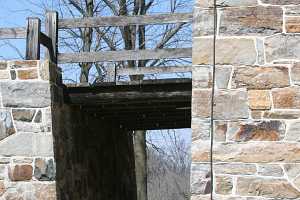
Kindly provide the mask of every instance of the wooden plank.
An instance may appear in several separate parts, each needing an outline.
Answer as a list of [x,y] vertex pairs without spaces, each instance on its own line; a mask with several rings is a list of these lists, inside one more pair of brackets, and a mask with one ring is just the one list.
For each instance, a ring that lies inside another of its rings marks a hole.
[[58,12],[54,11],[48,11],[46,12],[45,25],[45,31],[46,35],[50,38],[51,42],[52,49],[50,49],[48,48],[45,52],[45,57],[46,59],[50,59],[52,62],[57,63],[57,58],[58,46],[57,41],[58,43]]
[[69,19],[60,19],[58,24],[58,28],[61,29],[88,28],[97,27],[114,26],[118,26],[141,25],[162,24],[181,23],[185,23],[192,22],[193,14],[191,13],[177,13],[175,14],[161,14],[153,15],[127,16],[122,16],[100,17],[93,17]]
[[92,52],[69,53],[58,54],[58,63],[64,64],[65,63],[86,63],[103,62],[107,62],[133,60],[138,60],[165,59],[170,58],[168,59],[181,58],[190,58],[192,55],[192,48],[175,48],[173,49],[164,49],[142,50],[130,50],[114,51]]
[[41,26],[41,22],[39,18],[28,18],[27,36],[26,45],[26,60],[39,60],[40,58],[40,38]]
[[53,62],[54,58],[52,42],[51,38],[50,38],[46,35],[44,33],[40,33],[40,43],[44,46],[46,47],[46,51],[48,51],[48,52],[47,56],[49,55],[49,57],[45,57],[47,59],[49,59],[50,58]]
[[163,66],[159,67],[150,67],[132,68],[126,68],[118,69],[117,72],[117,76],[130,75],[138,75],[149,74],[168,73],[177,73],[192,72],[192,66]]
[[27,34],[27,32],[26,28],[0,28],[0,39],[25,39]]

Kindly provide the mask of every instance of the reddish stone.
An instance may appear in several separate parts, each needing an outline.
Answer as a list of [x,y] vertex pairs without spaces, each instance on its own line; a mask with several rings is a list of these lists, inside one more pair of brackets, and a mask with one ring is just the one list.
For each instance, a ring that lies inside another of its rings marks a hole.
[[27,181],[32,179],[33,169],[31,165],[16,165],[14,166],[9,168],[9,176],[10,180],[15,181]]
[[22,80],[35,79],[39,78],[38,77],[37,69],[30,69],[28,70],[19,70],[18,73],[18,78]]

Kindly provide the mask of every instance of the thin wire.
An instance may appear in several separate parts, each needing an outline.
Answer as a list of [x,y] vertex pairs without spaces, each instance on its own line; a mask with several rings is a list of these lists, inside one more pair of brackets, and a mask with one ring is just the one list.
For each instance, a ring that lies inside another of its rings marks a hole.
[[214,14],[214,27],[213,46],[213,56],[212,61],[213,59],[212,80],[212,86],[211,101],[211,105],[210,124],[210,166],[211,186],[211,190],[210,199],[213,200],[214,183],[213,160],[213,156],[214,136],[214,115],[215,95],[215,90],[216,70],[216,46],[217,26],[217,5],[216,0],[214,0],[214,8],[213,6]]

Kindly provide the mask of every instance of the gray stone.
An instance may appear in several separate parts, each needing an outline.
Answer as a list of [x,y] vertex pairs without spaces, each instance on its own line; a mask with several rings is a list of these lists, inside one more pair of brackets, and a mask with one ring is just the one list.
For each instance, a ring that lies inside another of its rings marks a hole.
[[[201,166],[196,166],[198,170],[192,170],[191,177],[191,193],[194,194],[209,194],[211,190],[210,191],[211,185],[210,175],[209,168],[206,166],[208,165],[199,165]],[[194,168],[195,169],[195,165]]]
[[12,135],[5,140],[1,142],[0,143],[0,155],[3,156],[29,156],[27,157],[36,156],[46,156],[53,157],[53,141],[52,134],[48,134],[42,133],[44,134],[32,133],[20,133]]
[[300,142],[300,121],[293,121],[289,126],[289,127],[287,131],[285,140],[295,142]]
[[36,123],[40,123],[42,120],[42,114],[41,110],[39,110],[36,115],[34,119],[35,124]]
[[215,105],[215,111],[214,116],[215,114],[215,119],[220,120],[228,120],[241,119],[245,119],[249,118],[249,116],[248,103],[247,105],[248,99],[246,90],[233,90],[225,91],[219,90],[216,92]]
[[12,119],[11,114],[8,110],[4,109],[0,109],[0,140],[1,140],[15,133],[15,128],[14,128]]
[[199,118],[194,117],[192,120],[192,126],[191,124],[192,132],[192,139],[193,141],[198,140],[209,140],[210,136],[210,125],[209,121],[205,120],[197,119]]
[[215,189],[217,194],[228,195],[230,195],[232,193],[233,185],[233,181],[231,177],[219,176],[217,176],[216,179],[216,187]]
[[265,49],[267,62],[270,62],[283,59],[300,59],[300,35],[294,34],[278,34],[280,35],[276,35],[266,38],[265,41]]
[[296,63],[295,63],[291,69],[291,78],[294,84],[300,85],[300,63],[298,62]]
[[269,119],[296,119],[300,118],[300,111],[296,110],[277,110],[275,111],[265,111],[263,115],[264,118]]
[[285,7],[285,15],[294,16],[299,16],[300,14],[300,5],[296,5],[298,6],[291,6]]
[[255,7],[242,7],[228,8],[224,8],[221,15],[220,30],[219,29],[220,35],[227,35],[231,36],[232,35],[243,36],[243,35],[247,36],[252,35],[256,36],[261,35],[271,35],[282,32],[283,22],[283,11],[280,7],[268,6],[269,7],[261,6],[257,6]]
[[226,89],[228,88],[228,84],[231,77],[232,69],[232,67],[230,66],[217,66],[216,69],[216,84],[218,89]]
[[257,56],[257,64],[262,65],[266,64],[265,63],[265,56],[264,43],[262,39],[258,38],[256,38],[256,42]]
[[42,181],[54,181],[55,179],[55,168],[53,159],[48,159],[38,158],[35,160],[34,169],[34,176],[37,180]]
[[[217,0],[217,5],[220,7],[228,7],[232,6],[232,7],[249,6],[256,6],[258,4],[257,0]],[[196,0],[196,6],[205,7],[212,7],[214,3],[214,1],[212,0]]]
[[278,5],[299,5],[299,0],[261,0],[261,2],[265,4]]
[[12,113],[14,120],[20,121],[31,122],[34,116],[35,112],[35,110],[31,109],[12,109]]
[[283,177],[281,176],[285,175],[283,173],[283,168],[282,170],[281,166],[277,165],[268,164],[266,165],[259,165],[258,168],[258,174],[264,176]]
[[[216,64],[223,65],[252,65],[256,62],[257,58],[257,54],[254,41],[253,39],[243,38],[224,38],[222,39],[217,39],[216,46],[216,52],[218,52],[216,55]],[[193,64],[195,65],[200,64],[204,64],[211,65],[213,60],[213,38],[194,38],[193,43]]]
[[30,108],[46,107],[50,106],[50,87],[48,83],[46,82],[36,82],[20,81],[16,82],[14,81],[11,81],[7,82],[2,82],[0,83],[0,87],[2,94],[3,105],[7,107],[32,107]]
[[51,130],[51,128],[50,127],[45,125],[42,123],[33,123],[27,122],[15,121],[15,128],[16,128],[18,132],[30,132],[34,133],[45,132],[50,132]]
[[292,180],[298,176],[299,174],[300,176],[300,164],[284,164],[284,169],[287,176],[290,180]]
[[194,66],[193,69],[193,74],[192,78],[193,82],[193,88],[207,88],[211,87],[212,83],[211,76],[212,78],[211,71],[212,71],[210,66]]
[[213,35],[214,33],[214,11],[211,9],[203,9],[195,8],[194,15],[193,29],[193,33],[194,37],[201,36]]

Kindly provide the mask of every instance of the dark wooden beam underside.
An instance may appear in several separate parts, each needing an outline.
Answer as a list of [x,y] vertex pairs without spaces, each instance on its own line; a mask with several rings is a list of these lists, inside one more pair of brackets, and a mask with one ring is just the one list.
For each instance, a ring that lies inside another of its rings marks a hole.
[[81,106],[83,112],[87,112],[100,119],[108,119],[116,122],[122,128],[130,130],[136,130],[140,129],[145,130],[190,128],[191,124],[191,94],[192,86],[191,81],[181,82],[183,81],[174,80],[174,82],[168,81],[167,83],[161,81],[137,85],[100,85],[92,87],[73,87],[65,89],[66,99],[65,101],[69,104]]

